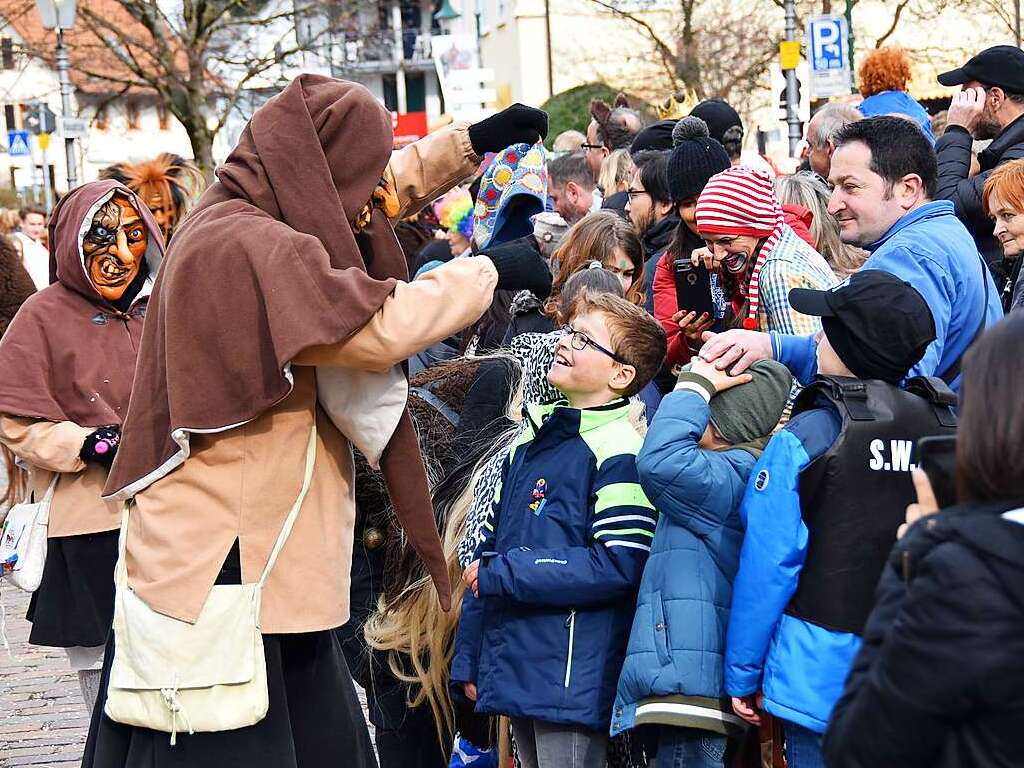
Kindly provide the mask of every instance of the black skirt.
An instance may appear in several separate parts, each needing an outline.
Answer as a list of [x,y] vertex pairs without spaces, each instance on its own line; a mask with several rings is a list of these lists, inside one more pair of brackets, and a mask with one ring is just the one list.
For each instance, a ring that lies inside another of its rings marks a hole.
[[112,722],[103,712],[113,652],[113,634],[109,640],[103,668],[100,692],[93,714],[82,764],[83,768],[371,768],[377,766],[364,716],[335,631],[264,636],[269,696],[268,716],[255,725],[230,731],[193,734],[178,732],[176,747],[169,744],[169,734]]
[[26,618],[33,623],[28,641],[34,645],[61,647],[99,647],[106,642],[112,620],[114,601],[113,574],[118,552],[118,530],[105,532],[47,539],[47,553],[40,585],[30,600]]

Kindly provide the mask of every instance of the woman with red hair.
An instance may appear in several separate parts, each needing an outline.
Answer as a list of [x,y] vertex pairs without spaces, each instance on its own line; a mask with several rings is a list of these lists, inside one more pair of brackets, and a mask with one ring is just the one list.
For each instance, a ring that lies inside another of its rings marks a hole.
[[1024,282],[1019,279],[1024,248],[1024,159],[1017,159],[998,166],[987,179],[983,188],[982,201],[985,212],[995,223],[993,234],[998,239],[1003,251],[1003,258],[1006,263],[1006,276],[1001,293],[1003,307],[1006,312],[1024,307]]
[[931,125],[931,118],[925,109],[907,91],[907,84],[912,78],[910,63],[905,50],[898,48],[879,48],[868,53],[858,69],[858,88],[864,100],[858,108],[865,117],[884,115],[895,115],[905,117],[915,122],[925,134],[933,145],[935,141]]

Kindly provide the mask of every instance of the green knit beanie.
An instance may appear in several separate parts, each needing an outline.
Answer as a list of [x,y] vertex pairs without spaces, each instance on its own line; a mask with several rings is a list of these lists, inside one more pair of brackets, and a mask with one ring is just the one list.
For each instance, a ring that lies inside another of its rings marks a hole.
[[[734,445],[753,443],[771,434],[781,418],[789,397],[794,378],[785,366],[773,360],[762,360],[752,364],[746,372],[752,375],[752,381],[715,394],[710,400],[711,422],[724,439]],[[696,377],[710,385],[706,380],[691,373],[683,373],[679,378]],[[690,367],[686,365],[681,370],[688,372]]]

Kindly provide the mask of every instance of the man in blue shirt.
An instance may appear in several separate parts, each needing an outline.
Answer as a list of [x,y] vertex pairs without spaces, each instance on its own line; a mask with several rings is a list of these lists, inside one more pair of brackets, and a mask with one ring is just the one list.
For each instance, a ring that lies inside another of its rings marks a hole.
[[[961,357],[980,332],[1003,316],[998,293],[971,235],[957,218],[952,202],[932,200],[938,182],[935,154],[926,137],[914,123],[898,116],[880,116],[852,123],[837,133],[829,178],[834,187],[828,210],[839,222],[843,242],[866,248],[872,254],[862,269],[880,269],[908,282],[924,297],[935,319],[936,339],[909,375],[939,376],[958,392]],[[732,330],[722,334],[706,334],[701,356],[724,369],[739,359],[740,365],[731,371],[738,374],[755,360],[774,358],[787,365],[802,384],[808,383],[817,372],[814,337]]]

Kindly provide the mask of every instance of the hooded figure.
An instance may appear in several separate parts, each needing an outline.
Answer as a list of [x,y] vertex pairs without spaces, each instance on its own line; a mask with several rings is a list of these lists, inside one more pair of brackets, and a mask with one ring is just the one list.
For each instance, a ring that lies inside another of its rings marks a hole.
[[133,402],[105,494],[119,500],[132,499],[124,543],[128,586],[153,612],[194,624],[214,584],[255,583],[301,490],[310,438],[315,449],[308,488],[293,528],[262,591],[260,616],[270,697],[268,714],[255,725],[231,731],[178,736],[178,746],[169,746],[167,734],[114,723],[97,707],[83,765],[223,766],[227,762],[285,768],[375,764],[362,713],[334,631],[347,621],[354,512],[353,445],[382,473],[397,519],[434,580],[442,606],[449,606],[451,593],[417,441],[406,408],[408,386],[400,362],[476,320],[488,305],[500,276],[489,258],[456,259],[410,283],[392,224],[467,177],[492,139],[502,147],[527,131],[500,113],[474,126],[456,125],[392,154],[391,116],[362,85],[303,74],[255,113],[213,184],[175,234],[169,258],[157,281],[139,357]]
[[32,644],[67,648],[73,668],[78,669],[87,703],[91,707],[98,683],[99,665],[112,618],[119,510],[99,497],[117,448],[119,431],[127,410],[149,293],[163,254],[163,241],[158,225],[137,195],[114,180],[83,184],[65,196],[54,210],[49,227],[51,250],[51,284],[24,302],[0,343],[0,409],[0,440],[29,471],[29,486],[36,500],[42,499],[51,483],[55,482],[49,518],[47,555],[41,584],[30,602],[28,617],[33,623],[29,640]]

